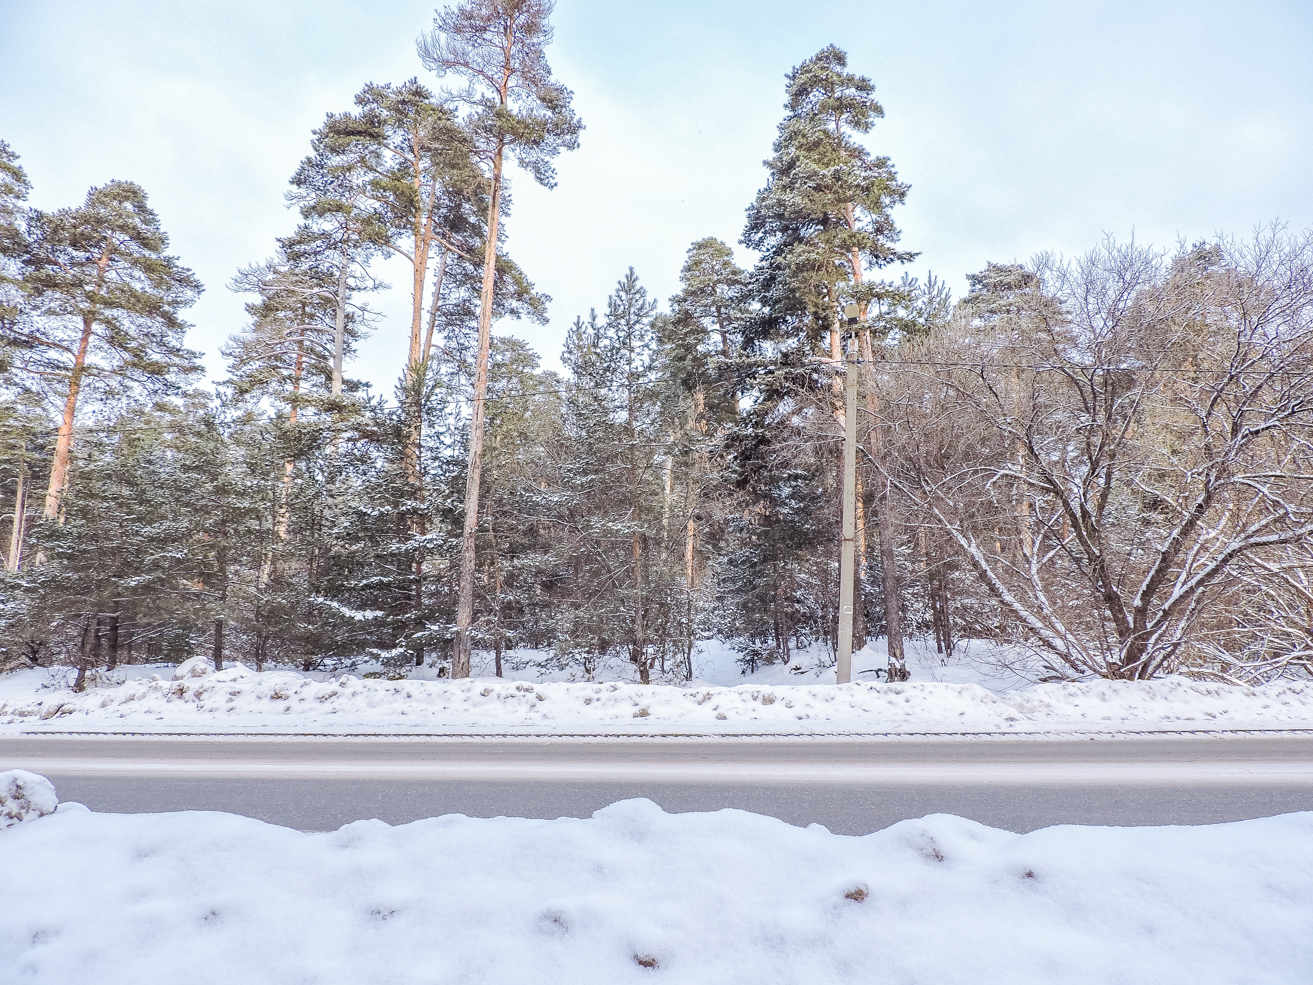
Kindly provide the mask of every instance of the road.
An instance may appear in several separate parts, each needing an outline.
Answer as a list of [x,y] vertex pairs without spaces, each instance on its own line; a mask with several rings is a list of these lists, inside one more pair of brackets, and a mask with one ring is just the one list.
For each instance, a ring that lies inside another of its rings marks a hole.
[[0,769],[22,768],[45,774],[55,782],[62,800],[77,800],[100,812],[223,810],[305,830],[330,830],[355,819],[377,817],[394,824],[447,813],[540,817],[583,816],[624,797],[649,797],[668,811],[696,811],[735,807],[775,816],[794,824],[820,823],[836,833],[862,834],[910,817],[945,811],[1018,832],[1056,824],[1199,824],[1313,809],[1313,734],[1264,736],[1069,738],[656,739],[120,737],[0,737]]

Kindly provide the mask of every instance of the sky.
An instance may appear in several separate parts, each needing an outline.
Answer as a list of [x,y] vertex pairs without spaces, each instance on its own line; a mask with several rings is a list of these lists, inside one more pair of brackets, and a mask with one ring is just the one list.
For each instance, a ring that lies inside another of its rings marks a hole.
[[[872,78],[886,114],[866,140],[872,151],[889,157],[912,190],[894,214],[905,249],[921,252],[907,272],[940,276],[960,297],[969,272],[1051,250],[1074,257],[1109,235],[1166,246],[1220,234],[1241,236],[1276,218],[1297,231],[1313,227],[1313,5],[1306,0],[1084,2],[820,0],[714,0],[632,3],[603,0],[558,0],[549,59],[586,126],[578,150],[561,156],[553,191],[515,174],[507,249],[552,302],[546,327],[507,320],[493,330],[525,338],[555,367],[568,323],[604,301],[630,265],[662,304],[678,289],[678,271],[693,240],[714,235],[733,245],[745,267],[753,257],[737,242],[782,116],[784,74],[830,42],[848,51],[850,69]],[[143,185],[171,238],[171,250],[200,277],[207,291],[190,312],[190,345],[203,351],[212,379],[224,376],[219,345],[244,325],[243,301],[226,286],[240,266],[265,258],[297,221],[282,195],[326,112],[347,110],[364,83],[420,79],[441,86],[418,62],[414,39],[433,25],[434,0],[0,0],[0,136],[18,152],[35,187],[30,203],[44,210],[79,204],[90,186],[125,178]],[[387,316],[348,372],[389,393],[405,361],[409,301],[402,269],[386,268],[382,275],[396,286],[375,305]]]

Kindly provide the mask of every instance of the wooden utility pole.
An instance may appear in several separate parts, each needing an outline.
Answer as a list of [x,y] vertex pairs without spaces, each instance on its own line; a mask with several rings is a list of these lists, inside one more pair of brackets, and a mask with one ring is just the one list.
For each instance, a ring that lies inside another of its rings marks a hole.
[[859,362],[850,342],[848,357],[843,364],[845,381],[845,423],[840,582],[840,599],[837,656],[837,683],[844,684],[851,682],[851,666],[854,614],[854,588],[856,532],[856,454],[857,432],[856,428]]

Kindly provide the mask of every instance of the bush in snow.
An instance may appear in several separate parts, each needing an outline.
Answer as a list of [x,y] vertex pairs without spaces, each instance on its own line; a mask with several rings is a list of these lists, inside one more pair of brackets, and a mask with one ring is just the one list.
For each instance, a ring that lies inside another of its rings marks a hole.
[[202,655],[198,655],[187,659],[179,665],[173,675],[173,680],[182,680],[190,678],[197,678],[206,676],[214,672],[214,667],[209,657]]
[[41,817],[54,812],[59,803],[53,783],[42,776],[21,769],[0,773],[0,827],[4,828]]

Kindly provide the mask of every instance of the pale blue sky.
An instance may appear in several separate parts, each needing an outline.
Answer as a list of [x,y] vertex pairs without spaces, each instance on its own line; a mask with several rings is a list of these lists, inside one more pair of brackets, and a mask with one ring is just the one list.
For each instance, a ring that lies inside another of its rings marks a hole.
[[[871,149],[890,156],[912,192],[896,214],[906,248],[923,252],[912,273],[934,270],[960,294],[965,273],[1047,249],[1078,254],[1108,232],[1166,245],[1219,233],[1241,234],[1277,216],[1298,228],[1313,226],[1313,5],[1306,0],[1223,2],[683,2],[633,4],[559,0],[551,61],[587,126],[580,149],[559,161],[560,185],[549,193],[518,179],[509,248],[542,289],[554,297],[551,326],[501,325],[530,340],[553,366],[568,322],[603,300],[629,264],[662,302],[673,292],[688,243],[708,234],[736,243],[780,117],[784,72],[831,41],[848,50],[851,68],[873,78],[887,114],[869,138]],[[21,154],[35,185],[34,204],[46,208],[78,203],[89,185],[124,177],[143,184],[172,238],[173,250],[203,279],[208,291],[192,312],[192,342],[219,373],[218,344],[242,324],[241,300],[224,286],[239,265],[263,258],[295,221],[281,199],[287,181],[326,111],[346,109],[361,84],[424,77],[413,42],[432,22],[434,2],[131,0],[0,0],[0,134]],[[365,348],[354,372],[388,391],[404,360],[406,296],[399,286],[381,306],[394,314]]]

